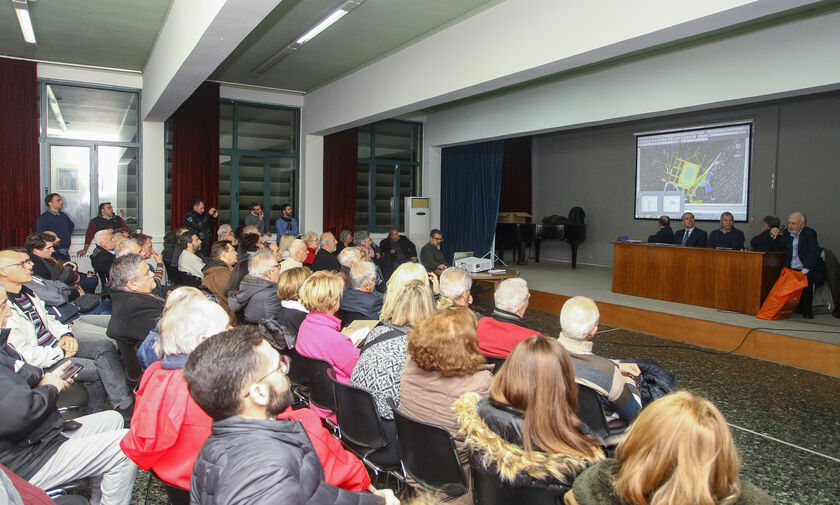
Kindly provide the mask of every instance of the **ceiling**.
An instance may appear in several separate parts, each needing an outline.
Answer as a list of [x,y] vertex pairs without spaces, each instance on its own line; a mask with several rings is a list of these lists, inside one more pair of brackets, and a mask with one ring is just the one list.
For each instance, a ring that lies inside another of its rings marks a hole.
[[[283,0],[210,76],[211,80],[307,92],[360,68],[448,25],[457,22],[501,1],[494,0],[367,0],[353,11],[259,77],[250,75],[253,70],[339,6],[343,0]],[[168,12],[171,0],[44,0],[30,1],[29,5],[38,44],[32,47],[24,42],[10,0],[0,0],[0,54],[29,59],[142,71]]]
[[53,61],[140,71],[144,66],[169,8],[170,0],[40,0],[28,3],[38,44],[34,46],[25,43],[11,1],[0,0],[0,54],[44,61]]

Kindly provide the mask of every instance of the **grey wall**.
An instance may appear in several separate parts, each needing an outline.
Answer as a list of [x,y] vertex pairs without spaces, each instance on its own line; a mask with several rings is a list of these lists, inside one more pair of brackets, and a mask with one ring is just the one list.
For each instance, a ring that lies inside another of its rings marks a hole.
[[[612,242],[621,235],[643,240],[658,229],[655,220],[634,220],[635,180],[635,133],[653,130],[687,127],[731,120],[752,120],[754,124],[753,148],[749,190],[749,217],[755,221],[736,223],[749,239],[761,231],[761,218],[766,214],[778,215],[784,221],[790,212],[799,209],[808,215],[808,224],[818,232],[821,246],[840,252],[840,230],[836,225],[840,204],[840,94],[835,93],[776,102],[714,110],[538,136],[533,141],[533,214],[535,221],[551,214],[567,215],[572,206],[582,206],[587,214],[587,241],[580,247],[578,262],[612,266],[613,252]],[[542,259],[570,260],[569,246],[555,242],[543,244]],[[700,228],[710,231],[719,226],[717,222],[697,222]],[[680,223],[673,223],[674,231],[681,229]]]

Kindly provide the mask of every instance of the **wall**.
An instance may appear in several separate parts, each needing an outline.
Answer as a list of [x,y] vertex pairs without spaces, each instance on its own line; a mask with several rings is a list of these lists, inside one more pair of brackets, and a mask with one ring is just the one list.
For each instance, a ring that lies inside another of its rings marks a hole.
[[[755,223],[735,223],[748,239],[761,231],[761,218],[768,214],[780,216],[783,220],[793,210],[801,210],[808,215],[810,225],[819,232],[821,245],[840,251],[840,238],[833,226],[839,208],[835,189],[840,186],[840,171],[831,165],[840,155],[840,120],[840,92],[751,106],[742,106],[625,123],[618,125],[536,136],[533,146],[534,215],[536,219],[553,214],[566,215],[572,206],[582,206],[587,214],[587,240],[579,250],[579,262],[601,265],[612,265],[612,241],[622,235],[644,240],[658,229],[655,220],[634,220],[635,152],[634,133],[735,120],[752,120],[754,124],[754,139],[749,191],[749,216]],[[569,246],[555,242],[544,246],[542,257],[548,260],[569,260]],[[718,227],[718,222],[700,222],[697,226],[708,231]],[[676,222],[672,227],[675,231],[682,228]],[[774,177],[779,187],[773,187]]]

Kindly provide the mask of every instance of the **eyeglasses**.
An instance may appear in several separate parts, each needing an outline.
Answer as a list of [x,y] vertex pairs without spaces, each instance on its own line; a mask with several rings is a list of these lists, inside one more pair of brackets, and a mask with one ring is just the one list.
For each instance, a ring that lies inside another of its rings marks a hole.
[[[290,362],[290,358],[286,355],[280,355],[280,362],[277,368],[271,371],[253,383],[256,384],[260,383],[273,374],[279,371],[285,375],[288,371]],[[246,398],[250,396],[250,391],[243,396]]]
[[27,259],[27,260],[17,263],[1,266],[0,268],[7,268],[17,266],[33,266],[34,264],[32,260],[31,259]]

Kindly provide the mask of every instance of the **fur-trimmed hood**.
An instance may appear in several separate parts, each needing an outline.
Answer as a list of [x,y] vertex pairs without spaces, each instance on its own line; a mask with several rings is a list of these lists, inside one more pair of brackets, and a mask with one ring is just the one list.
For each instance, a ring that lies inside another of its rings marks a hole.
[[465,442],[470,451],[470,461],[481,471],[498,474],[503,481],[519,486],[558,488],[557,491],[565,492],[570,486],[575,477],[586,468],[604,457],[600,450],[594,458],[584,458],[567,454],[549,453],[538,451],[527,451],[521,446],[507,440],[489,428],[479,414],[479,395],[475,393],[465,393],[453,405],[453,409],[459,422],[459,433],[465,436]]

